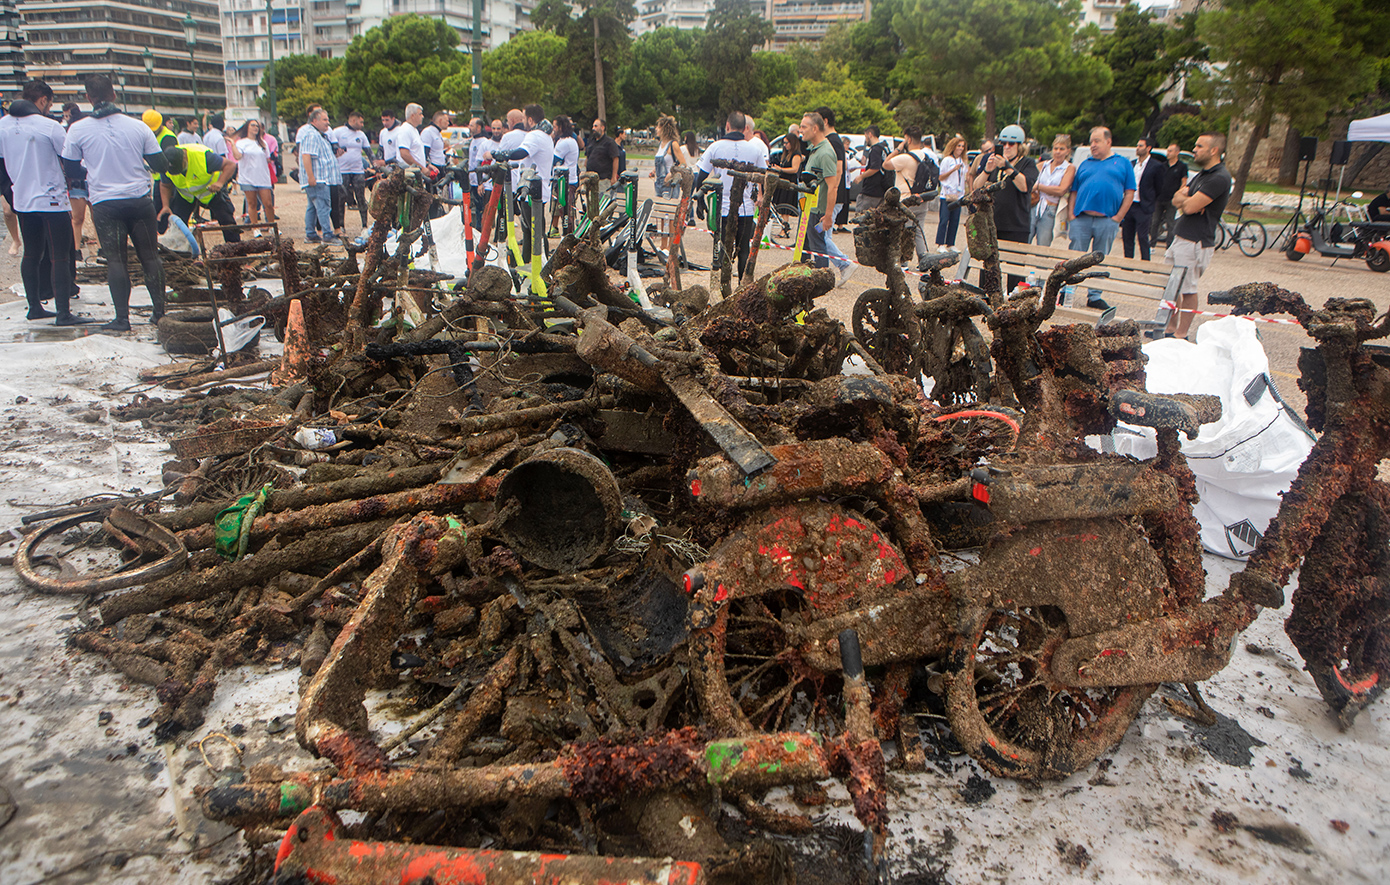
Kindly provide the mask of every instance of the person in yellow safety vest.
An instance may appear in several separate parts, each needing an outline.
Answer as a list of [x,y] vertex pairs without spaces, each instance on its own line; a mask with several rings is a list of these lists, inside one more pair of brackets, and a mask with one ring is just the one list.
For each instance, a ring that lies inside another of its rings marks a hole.
[[169,214],[176,214],[186,224],[197,203],[205,206],[214,220],[224,227],[224,239],[232,243],[241,239],[239,231],[225,229],[236,224],[235,209],[223,189],[237,171],[237,161],[216,153],[205,145],[191,143],[165,148],[163,152],[169,170],[161,177],[160,186],[164,206],[158,214],[159,231],[167,230]]
[[[141,119],[150,129],[161,150],[177,144],[177,136],[164,125],[164,119],[161,113],[153,109],[149,109],[142,113]],[[152,195],[156,213],[162,210],[163,205],[159,181],[160,177],[158,173],[151,172],[152,190]]]

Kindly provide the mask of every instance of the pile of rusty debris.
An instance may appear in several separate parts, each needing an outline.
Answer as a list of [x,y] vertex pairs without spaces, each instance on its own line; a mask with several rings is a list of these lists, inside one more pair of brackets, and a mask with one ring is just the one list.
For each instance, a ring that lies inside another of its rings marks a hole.
[[[1208,616],[1185,649],[1178,676],[1103,656],[1087,642],[1132,623],[1173,620],[1203,598],[1192,480],[1176,441],[1213,417],[1210,398],[1145,394],[1140,336],[1132,323],[1040,330],[1058,293],[977,299],[993,333],[988,404],[937,406],[914,379],[890,373],[814,301],[834,286],[832,272],[790,263],[712,303],[703,287],[656,287],[670,321],[639,308],[609,273],[596,240],[567,237],[544,268],[548,294],[518,297],[508,271],[482,265],[453,290],[408,269],[431,199],[394,176],[374,196],[375,232],[365,248],[333,268],[300,262],[287,240],[253,247],[279,251],[286,296],[254,304],[241,295],[243,246],[221,254],[223,303],[272,318],[286,344],[268,387],[238,388],[233,381],[273,367],[265,361],[160,381],[184,396],[139,397],[119,414],[172,436],[163,493],[72,508],[33,525],[14,562],[28,586],[94,599],[73,644],[156,690],[158,734],[170,740],[200,726],[221,674],[243,663],[297,663],[302,675],[294,733],[320,767],[289,758],[222,778],[201,796],[205,815],[243,827],[249,844],[283,840],[276,866],[283,881],[439,881],[469,872],[469,881],[789,881],[788,845],[765,834],[808,833],[811,819],[765,802],[769,789],[791,786],[796,802],[824,802],[816,782],[842,777],[866,832],[861,851],[869,870],[881,864],[887,835],[885,741],[897,740],[896,765],[925,766],[916,712],[949,722],[961,747],[999,776],[1066,777],[1118,741],[1160,679],[1194,682],[1223,666],[1234,626]],[[893,193],[860,229],[860,257],[894,278],[910,218]],[[1118,416],[1159,427],[1160,457],[1143,463],[1089,449],[1084,436],[1113,430]],[[108,550],[121,561],[103,573],[75,574],[67,560]],[[385,253],[386,234],[405,194],[415,196],[394,256]],[[735,837],[708,811],[730,803],[750,826]],[[1057,287],[1100,260],[1088,254],[1058,269]],[[366,815],[345,830],[337,811]]]

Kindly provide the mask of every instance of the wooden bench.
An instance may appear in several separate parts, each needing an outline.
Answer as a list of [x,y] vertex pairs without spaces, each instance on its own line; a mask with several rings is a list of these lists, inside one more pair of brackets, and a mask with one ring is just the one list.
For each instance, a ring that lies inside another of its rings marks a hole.
[[[1109,278],[1087,280],[1077,286],[1076,305],[1069,308],[1058,305],[1053,322],[1084,322],[1099,325],[1117,317],[1134,318],[1144,327],[1161,327],[1167,323],[1171,309],[1163,307],[1163,302],[1176,302],[1186,270],[1158,261],[1124,257],[1118,241],[1111,253],[1095,270],[1110,272]],[[1027,277],[1029,272],[1036,272],[1040,285],[1060,261],[1076,257],[1077,253],[1065,248],[1001,241],[999,245],[1002,273]],[[1112,309],[1103,311],[1085,306],[1087,288],[1100,290]]]

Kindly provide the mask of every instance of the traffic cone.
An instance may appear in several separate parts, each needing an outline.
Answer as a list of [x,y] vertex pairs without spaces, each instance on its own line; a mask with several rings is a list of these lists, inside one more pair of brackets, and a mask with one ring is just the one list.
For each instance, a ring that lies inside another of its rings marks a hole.
[[288,386],[306,378],[311,351],[309,339],[305,326],[301,299],[294,299],[290,304],[281,366],[271,373],[271,382],[278,386]]

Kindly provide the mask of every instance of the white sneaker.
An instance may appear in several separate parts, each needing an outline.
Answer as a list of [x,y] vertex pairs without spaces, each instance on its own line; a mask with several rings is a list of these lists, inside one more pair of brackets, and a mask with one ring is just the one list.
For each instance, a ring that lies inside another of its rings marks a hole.
[[847,264],[840,272],[838,285],[843,286],[853,275],[856,269],[856,265],[852,264]]

